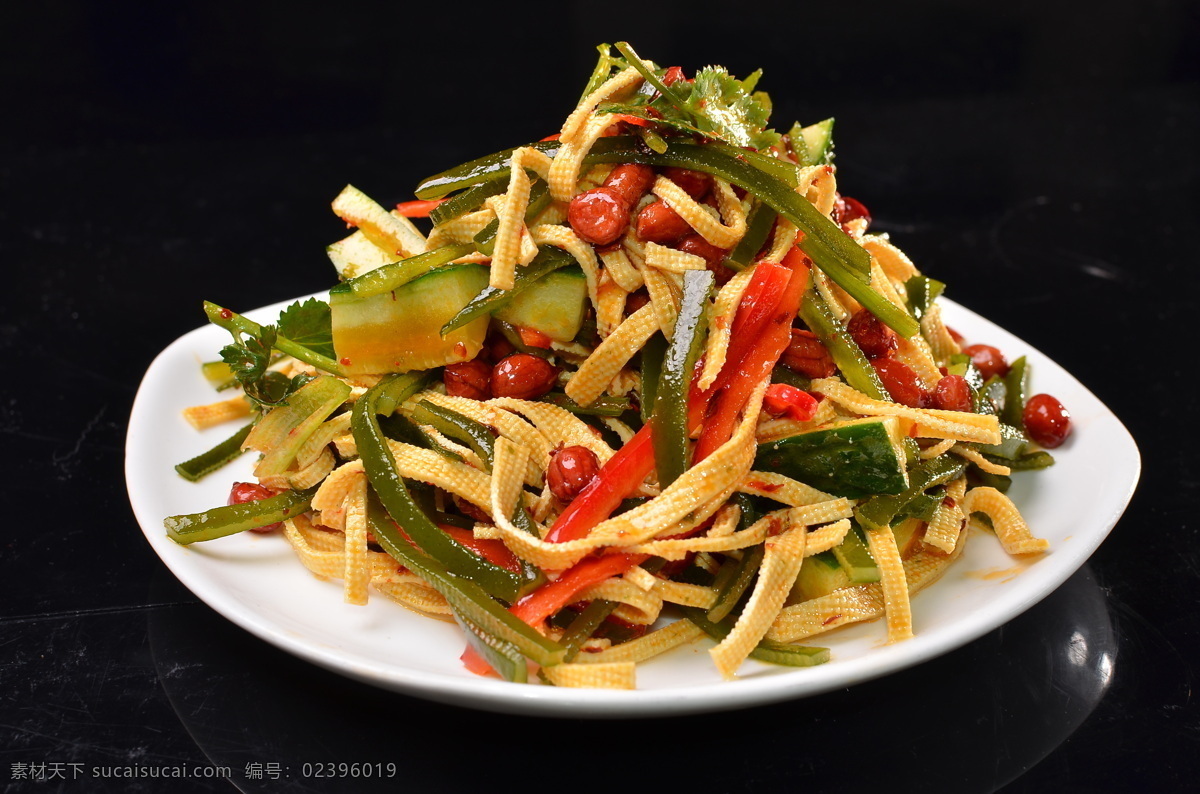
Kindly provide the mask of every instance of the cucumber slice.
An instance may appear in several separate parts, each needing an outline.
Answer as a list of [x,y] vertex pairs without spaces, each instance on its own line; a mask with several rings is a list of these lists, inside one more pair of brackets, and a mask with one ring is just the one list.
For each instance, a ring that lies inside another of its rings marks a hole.
[[360,299],[349,291],[330,291],[330,302],[334,349],[346,374],[374,374],[425,369],[474,358],[481,348],[487,328],[487,317],[478,318],[442,337],[438,330],[488,285],[487,269],[477,265],[458,265],[439,268],[392,291]]
[[586,310],[587,292],[586,276],[578,266],[572,266],[549,273],[512,298],[508,304],[495,312],[495,317],[514,326],[534,329],[559,342],[566,343],[574,339],[582,326]]
[[807,432],[760,445],[755,462],[755,469],[775,471],[829,493],[850,498],[859,498],[876,494],[899,494],[909,486],[903,449],[897,442],[896,422],[892,416],[851,421],[825,429]]
[[876,582],[880,580],[880,573],[873,557],[870,552],[862,529],[856,523],[840,545],[835,547],[832,552],[846,573],[851,583],[861,583]]
[[834,118],[829,118],[815,124],[804,127],[799,131],[804,144],[804,158],[800,164],[804,166],[824,165],[833,161],[833,146],[832,135],[834,122]]
[[832,552],[827,551],[805,558],[788,599],[788,603],[797,603],[826,595],[851,584],[849,575]]
[[913,517],[904,520],[894,525],[892,529],[901,558],[907,560],[919,550],[919,542],[923,534],[925,523],[922,519]]

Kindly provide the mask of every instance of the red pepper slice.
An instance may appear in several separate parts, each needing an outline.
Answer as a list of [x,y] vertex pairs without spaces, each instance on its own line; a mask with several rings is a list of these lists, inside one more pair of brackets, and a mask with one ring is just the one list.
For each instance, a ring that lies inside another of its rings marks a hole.
[[628,123],[628,124],[640,127],[650,127],[654,122],[650,120],[628,114],[619,114],[613,114],[615,119]]
[[712,397],[741,372],[741,363],[751,349],[760,341],[763,331],[791,277],[791,272],[782,266],[765,262],[758,265],[752,278],[744,293],[734,320],[726,361],[714,383],[703,393],[693,391],[689,399],[689,426],[693,431],[700,426]]
[[396,207],[397,211],[406,218],[423,218],[428,217],[431,211],[447,199],[443,199],[421,200],[417,200],[397,203]]
[[502,541],[476,538],[471,530],[449,525],[439,524],[440,529],[460,544],[495,564],[515,573],[520,573],[522,569],[519,559]]
[[596,584],[623,573],[646,559],[648,555],[616,553],[585,558],[557,578],[519,600],[509,611],[531,625],[537,626],[549,617],[578,599],[579,594]]
[[609,517],[614,509],[638,487],[654,467],[654,457],[650,425],[645,425],[604,464],[597,475],[562,512],[546,536],[546,541],[563,542],[585,537],[592,528]]
[[773,416],[790,418],[799,421],[809,421],[815,414],[819,403],[817,399],[807,392],[791,385],[779,383],[769,385],[764,396],[764,409]]
[[790,339],[790,329],[809,281],[810,270],[808,258],[796,247],[783,260],[791,274],[785,290],[771,313],[760,334],[755,336],[757,343],[736,368],[724,367],[722,372],[731,371],[738,374],[722,387],[719,382],[713,385],[720,388],[710,402],[693,455],[694,461],[702,460],[731,438],[739,416],[744,409],[755,386],[772,371]]
[[553,340],[546,334],[534,328],[519,326],[516,329],[523,344],[529,347],[534,347],[547,350],[551,348]]

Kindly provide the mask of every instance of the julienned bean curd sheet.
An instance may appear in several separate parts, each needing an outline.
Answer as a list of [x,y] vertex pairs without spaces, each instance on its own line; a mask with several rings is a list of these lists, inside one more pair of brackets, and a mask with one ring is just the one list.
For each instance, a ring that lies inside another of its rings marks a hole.
[[1005,492],[1015,472],[1044,468],[1070,429],[1069,413],[1050,395],[1030,396],[1028,368],[980,340],[965,340],[941,320],[942,282],[926,275],[884,234],[870,233],[870,210],[838,190],[831,119],[773,129],[760,71],[739,80],[722,67],[661,67],[622,43],[600,46],[597,64],[559,132],[423,179],[411,200],[388,209],[350,185],[333,199],[333,212],[355,230],[326,249],[339,277],[326,302],[313,298],[287,306],[274,325],[261,325],[212,302],[204,310],[232,338],[202,370],[221,395],[184,413],[198,429],[227,423],[229,440],[176,468],[189,480],[218,476],[223,465],[247,451],[257,456],[253,482],[234,483],[228,505],[164,520],[169,537],[183,545],[247,531],[280,533],[314,575],[339,580],[350,605],[381,596],[462,628],[465,667],[481,675],[561,687],[635,688],[638,662],[702,641],[721,677],[734,679],[747,659],[800,667],[829,662],[830,651],[807,643],[838,626],[881,618],[888,643],[912,637],[911,597],[935,582],[960,554],[974,521],[1014,556],[1038,555],[1046,549]]

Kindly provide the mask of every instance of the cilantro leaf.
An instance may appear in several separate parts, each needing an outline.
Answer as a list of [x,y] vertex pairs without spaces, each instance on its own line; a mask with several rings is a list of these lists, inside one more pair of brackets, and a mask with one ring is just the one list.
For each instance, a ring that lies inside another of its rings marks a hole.
[[329,358],[334,358],[335,354],[332,339],[331,311],[328,304],[310,297],[304,303],[294,302],[282,311],[279,318],[279,333],[291,340]]
[[654,126],[721,141],[740,148],[749,147],[760,150],[779,144],[782,139],[778,133],[766,127],[771,111],[770,97],[764,92],[754,90],[761,75],[760,69],[743,80],[735,79],[722,67],[707,67],[698,72],[691,83],[675,83],[671,95],[640,91],[625,101],[601,103],[596,112],[623,114],[654,122]]
[[751,146],[758,150],[777,144],[781,136],[766,127],[771,109],[751,93],[761,72],[754,73],[745,81],[737,80],[722,67],[708,66],[697,72],[689,94],[685,101],[686,108],[695,120],[696,126],[706,131],[711,136],[740,147]]
[[234,333],[234,342],[220,350],[222,360],[227,363],[248,398],[260,408],[267,408],[285,404],[287,398],[311,378],[303,373],[290,378],[281,373],[268,370],[272,355],[272,349],[278,334],[273,325],[262,326],[260,334],[243,337],[240,333]]

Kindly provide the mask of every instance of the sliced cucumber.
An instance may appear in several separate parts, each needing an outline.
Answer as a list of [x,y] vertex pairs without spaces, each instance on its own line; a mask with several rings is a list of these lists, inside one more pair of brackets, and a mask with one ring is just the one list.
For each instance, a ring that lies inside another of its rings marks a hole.
[[897,443],[894,417],[878,417],[848,422],[828,428],[795,435],[760,445],[754,468],[777,472],[832,494],[849,498],[858,498],[876,494],[897,494],[903,492],[908,486],[903,448]]
[[834,118],[829,118],[815,124],[804,127],[800,130],[800,136],[804,146],[804,157],[799,163],[803,166],[825,165],[833,161],[833,142],[832,137],[834,122]]
[[487,269],[477,265],[458,265],[439,268],[392,291],[364,298],[355,298],[352,292],[331,291],[330,302],[334,347],[339,361],[347,374],[372,374],[426,369],[473,358],[481,349],[487,328],[487,319],[483,316],[443,336],[438,330],[488,285]]
[[826,551],[805,558],[788,600],[792,604],[826,595],[849,585],[850,577],[832,552]]
[[512,298],[509,303],[495,312],[495,317],[512,325],[537,330],[555,341],[566,343],[574,339],[582,326],[586,311],[587,291],[586,277],[578,266],[572,266],[549,273]]
[[913,517],[904,520],[892,526],[892,529],[901,558],[906,560],[919,550],[919,544],[926,522],[918,518]]
[[856,523],[842,542],[832,552],[846,573],[851,583],[864,583],[880,581],[880,574],[876,563],[870,552],[862,529]]

